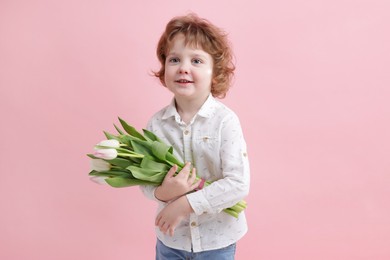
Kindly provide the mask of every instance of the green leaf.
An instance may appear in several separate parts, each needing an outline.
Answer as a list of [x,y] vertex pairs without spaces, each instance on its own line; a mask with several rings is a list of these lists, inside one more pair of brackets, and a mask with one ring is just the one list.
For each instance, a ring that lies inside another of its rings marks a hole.
[[124,134],[122,130],[114,124],[115,129],[117,130],[120,135],[123,135]]
[[131,139],[132,140],[135,138],[129,135],[125,134],[123,135],[118,136],[119,141],[118,139],[118,141],[122,144],[126,144],[125,145],[129,146],[129,147],[132,151],[133,147],[132,149]]
[[114,177],[112,178],[107,178],[105,181],[111,186],[117,188],[127,187],[131,186],[146,185],[152,185],[156,186],[159,184],[151,182],[135,179],[131,179],[123,177]]
[[181,168],[183,168],[184,167],[184,163],[182,162],[178,159],[172,154],[171,153],[167,153],[166,156],[166,162],[173,166],[175,164]]
[[142,161],[142,158],[130,157],[126,159],[130,159],[128,160],[132,161],[132,165],[139,166]]
[[141,154],[143,154],[146,156],[153,156],[153,153],[151,148],[151,144],[146,141],[142,141],[137,139],[135,139],[131,141],[132,146],[134,150],[134,152]]
[[87,156],[93,159],[101,159],[97,157],[92,154],[87,154]]
[[125,176],[130,178],[134,178],[134,177],[129,170],[125,169],[120,170],[118,169],[111,169],[113,170],[105,171],[99,171],[101,172],[95,171],[91,171],[89,174],[89,175],[94,176],[105,176],[109,177],[116,176]]
[[154,161],[151,157],[144,157],[140,165],[140,168],[156,171],[154,172],[167,172],[171,168],[170,165]]
[[129,169],[135,178],[142,180],[158,183],[161,184],[167,172],[157,172],[153,170],[140,168],[141,167],[131,166],[130,166],[126,169]]
[[105,131],[104,132],[103,130],[104,134],[108,140],[110,139],[114,139],[120,141],[118,137],[119,136],[116,136],[112,134]]
[[146,129],[142,129],[144,133],[144,137],[151,141],[157,141],[163,143],[163,141],[156,135],[152,132]]
[[119,117],[118,118],[123,128],[128,134],[132,136],[140,139],[145,141],[146,140],[142,134],[137,131],[134,127],[130,125],[125,121]]
[[111,160],[104,160],[106,161],[113,165],[118,166],[122,168],[127,168],[129,166],[134,164],[134,162],[130,160],[122,158],[116,157],[118,158],[115,158]]
[[167,144],[156,141],[154,141],[151,146],[152,152],[154,155],[156,157],[161,160],[166,160],[167,154],[167,153],[171,153],[173,152],[173,148],[172,147],[167,145]]

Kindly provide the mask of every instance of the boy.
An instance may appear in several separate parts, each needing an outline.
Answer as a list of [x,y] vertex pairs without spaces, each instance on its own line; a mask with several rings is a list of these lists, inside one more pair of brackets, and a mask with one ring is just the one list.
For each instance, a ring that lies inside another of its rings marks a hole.
[[[159,212],[156,218],[156,232],[157,238],[156,259],[219,259],[234,259],[236,242],[248,231],[244,211],[236,219],[222,211],[243,199],[249,193],[249,164],[246,151],[246,145],[238,118],[235,113],[213,97],[224,98],[230,86],[235,67],[232,62],[232,53],[225,34],[219,28],[193,14],[185,16],[173,18],[168,24],[158,44],[157,53],[162,68],[154,74],[174,96],[171,104],[156,113],[150,120],[147,128],[173,147],[178,158],[187,162],[186,166],[175,176],[176,166],[171,169],[160,187],[143,186],[142,189],[146,196],[157,201],[159,205]],[[196,173],[203,179],[213,182],[204,188],[202,181],[194,182]]]

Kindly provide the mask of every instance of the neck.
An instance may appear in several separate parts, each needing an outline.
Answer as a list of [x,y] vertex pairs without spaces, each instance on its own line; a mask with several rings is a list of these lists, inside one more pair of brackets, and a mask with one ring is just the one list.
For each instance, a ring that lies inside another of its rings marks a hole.
[[184,100],[175,97],[175,100],[176,108],[182,120],[183,121],[187,124],[189,124],[194,116],[195,116],[202,106],[207,99],[208,97],[198,100]]

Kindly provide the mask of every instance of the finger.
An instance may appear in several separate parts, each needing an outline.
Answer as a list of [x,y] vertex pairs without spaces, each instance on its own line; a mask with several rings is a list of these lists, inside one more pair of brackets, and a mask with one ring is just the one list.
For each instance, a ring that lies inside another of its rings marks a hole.
[[196,168],[193,168],[189,179],[189,183],[192,184],[195,182],[196,176]]
[[180,176],[183,176],[188,178],[189,173],[190,171],[190,167],[191,163],[189,162],[188,161],[179,173]]
[[202,183],[202,179],[199,179],[199,180],[192,184],[190,187],[191,190],[197,189],[200,185]]
[[169,231],[169,234],[172,238],[174,234],[174,228],[170,227],[168,231]]
[[170,236],[172,237],[174,234],[174,230],[175,232],[176,227],[180,222],[181,221],[177,219],[169,226],[169,230],[168,231]]
[[163,223],[159,226],[161,232],[163,232],[166,236],[167,230],[167,226],[165,222]]
[[155,222],[155,226],[159,226],[159,223],[161,219],[161,215],[160,214],[156,217]]
[[175,165],[177,164],[173,165],[166,175],[165,178],[170,178],[174,175],[177,170],[177,165]]
[[166,223],[162,223],[164,224],[160,227],[160,231],[164,233],[166,235],[169,231],[170,225]]

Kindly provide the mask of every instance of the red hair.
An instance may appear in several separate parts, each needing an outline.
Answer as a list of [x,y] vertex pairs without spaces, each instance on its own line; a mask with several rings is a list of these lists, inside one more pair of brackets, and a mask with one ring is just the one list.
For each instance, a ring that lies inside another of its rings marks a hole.
[[164,75],[165,77],[165,67],[166,57],[173,40],[177,34],[182,33],[185,37],[185,44],[201,48],[204,51],[210,54],[213,59],[213,76],[211,90],[211,94],[215,97],[224,98],[230,87],[234,73],[235,67],[233,63],[233,55],[227,38],[227,34],[219,28],[210,23],[208,20],[200,18],[195,14],[188,14],[190,15],[176,17],[171,20],[167,25],[158,43],[156,53],[161,64],[161,69],[153,74],[159,78],[161,83],[165,86]]

